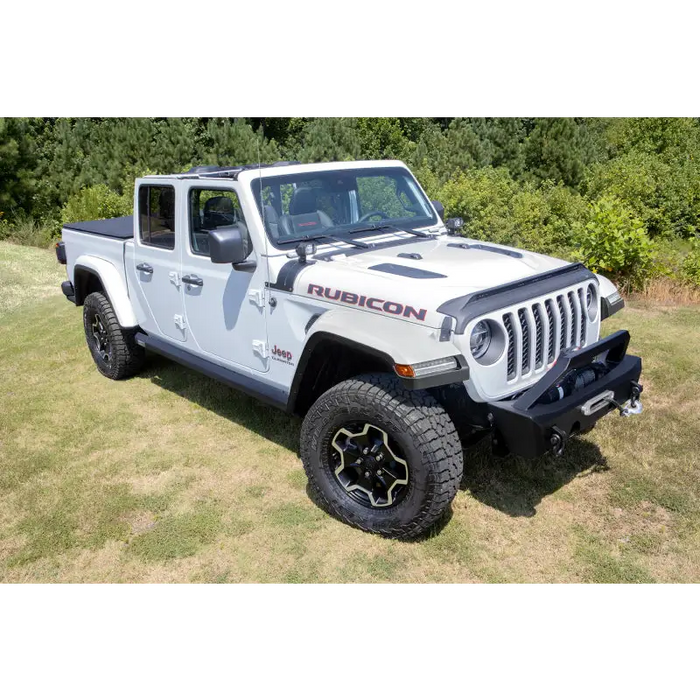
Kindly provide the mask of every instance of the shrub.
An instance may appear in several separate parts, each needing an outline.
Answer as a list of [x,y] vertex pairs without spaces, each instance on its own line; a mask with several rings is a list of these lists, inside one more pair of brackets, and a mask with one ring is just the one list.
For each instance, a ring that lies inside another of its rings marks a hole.
[[585,186],[591,200],[604,195],[610,195],[622,200],[645,225],[650,237],[690,237],[700,228],[700,166],[696,160],[685,158],[670,164],[659,154],[634,151],[604,163],[596,165],[589,171]]
[[700,239],[694,239],[691,250],[685,257],[681,265],[681,275],[684,281],[700,287]]
[[531,183],[520,184],[513,179],[505,168],[485,168],[478,170],[470,170],[444,185],[440,190],[437,197],[444,205],[448,216],[461,216],[465,221],[465,234],[471,237],[549,254],[567,255],[575,246],[573,231],[575,226],[584,224],[589,214],[585,201],[581,196],[560,185],[547,181],[538,187]]
[[54,231],[52,224],[44,221],[40,222],[32,218],[24,217],[10,223],[5,220],[0,219],[0,240],[6,240],[13,243],[44,248],[48,247],[52,242]]
[[70,197],[61,211],[61,219],[63,223],[102,219],[128,215],[132,210],[130,198],[120,196],[105,185],[99,184],[83,189]]
[[604,196],[591,205],[591,217],[586,226],[577,226],[577,237],[581,259],[592,271],[604,273],[615,280],[629,291],[642,288],[654,271],[655,247],[647,235],[643,222],[634,216],[633,212],[618,199],[611,196]]

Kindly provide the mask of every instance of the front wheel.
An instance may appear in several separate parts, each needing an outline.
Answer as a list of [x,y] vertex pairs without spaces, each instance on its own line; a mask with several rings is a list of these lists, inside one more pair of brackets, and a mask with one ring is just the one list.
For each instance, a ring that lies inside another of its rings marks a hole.
[[84,303],[83,316],[86,341],[98,370],[106,377],[117,380],[131,376],[137,373],[143,365],[146,352],[135,342],[135,330],[122,328],[119,324],[113,308],[107,297],[102,292],[93,292],[87,296]]
[[363,375],[343,382],[323,394],[310,409],[303,422],[301,434],[301,455],[312,492],[327,510],[343,521],[367,531],[402,539],[414,538],[426,532],[445,512],[457,492],[462,475],[463,463],[461,444],[453,422],[439,403],[425,391],[410,391],[404,388],[399,379],[390,375]]

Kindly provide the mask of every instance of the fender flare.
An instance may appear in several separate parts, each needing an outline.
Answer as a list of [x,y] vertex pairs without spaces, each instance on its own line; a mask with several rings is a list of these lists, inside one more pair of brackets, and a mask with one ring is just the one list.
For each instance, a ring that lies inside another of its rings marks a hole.
[[[424,379],[402,379],[407,388],[418,389],[466,380],[469,375],[468,365],[460,350],[450,341],[438,341],[441,330],[349,309],[338,308],[327,311],[318,317],[308,329],[308,333],[290,389],[289,406],[294,407],[309,361],[318,345],[324,341],[335,342],[378,359],[386,368],[386,372],[394,372],[394,364],[411,364],[453,356],[458,358],[458,369]],[[387,328],[393,332],[387,334]]]
[[80,292],[80,285],[76,284],[77,278],[82,271],[95,275],[100,281],[113,307],[119,323],[123,328],[133,328],[139,325],[130,300],[124,277],[124,271],[119,269],[112,263],[104,259],[89,255],[82,255],[77,258],[73,267],[73,281],[76,292],[76,305],[83,305],[85,295]]

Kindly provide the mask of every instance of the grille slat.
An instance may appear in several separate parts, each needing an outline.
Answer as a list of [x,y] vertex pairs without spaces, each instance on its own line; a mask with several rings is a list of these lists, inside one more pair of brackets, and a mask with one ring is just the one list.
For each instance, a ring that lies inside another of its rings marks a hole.
[[585,302],[585,287],[578,288],[504,313],[502,317],[507,336],[507,378],[509,382],[523,378],[527,375],[541,372],[551,365],[563,351],[575,347],[585,347],[589,322]]

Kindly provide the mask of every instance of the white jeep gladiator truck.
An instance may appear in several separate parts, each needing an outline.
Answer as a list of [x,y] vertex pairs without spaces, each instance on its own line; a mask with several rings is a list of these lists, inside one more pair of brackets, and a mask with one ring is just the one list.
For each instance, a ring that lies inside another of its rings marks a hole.
[[312,491],[320,504],[348,524],[390,537],[409,538],[421,535],[441,517],[458,491],[463,471],[464,447],[489,434],[495,451],[533,457],[548,452],[560,454],[570,436],[585,432],[615,407],[624,415],[641,412],[640,358],[626,354],[630,335],[624,330],[599,340],[601,321],[624,306],[615,285],[579,264],[459,236],[460,219],[444,220],[443,206],[430,201],[407,167],[400,161],[364,161],[304,165],[290,162],[234,167],[201,166],[182,174],[143,177],[135,182],[134,217],[65,224],[57,251],[58,261],[67,264],[68,280],[61,285],[66,298],[82,308],[86,341],[99,371],[109,379],[123,379],[140,371],[147,351],[157,353],[303,418],[299,449]]

